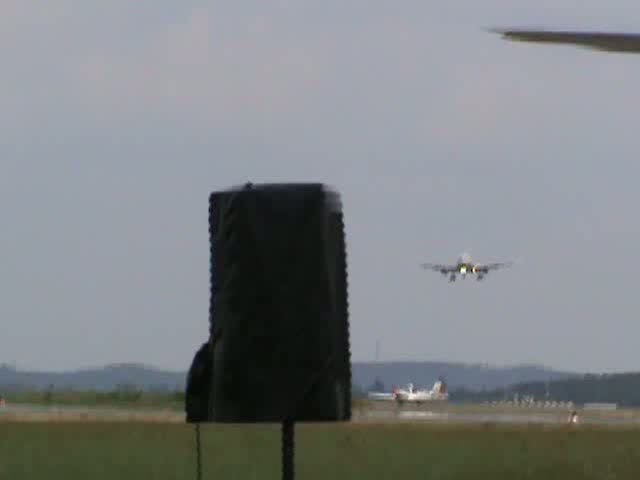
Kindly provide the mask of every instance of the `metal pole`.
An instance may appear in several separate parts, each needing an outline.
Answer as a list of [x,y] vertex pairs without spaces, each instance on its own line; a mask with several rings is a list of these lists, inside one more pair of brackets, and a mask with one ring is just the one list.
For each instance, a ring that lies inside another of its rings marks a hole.
[[285,419],[282,424],[282,480],[294,480],[294,447],[295,443],[294,434],[294,421],[291,419]]

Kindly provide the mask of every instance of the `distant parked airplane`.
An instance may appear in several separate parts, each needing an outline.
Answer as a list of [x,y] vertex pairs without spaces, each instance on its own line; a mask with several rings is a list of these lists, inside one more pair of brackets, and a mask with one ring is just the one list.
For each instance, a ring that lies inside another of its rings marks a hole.
[[424,402],[437,401],[444,401],[448,399],[447,385],[443,379],[439,379],[434,384],[431,390],[421,389],[423,390],[415,389],[413,384],[409,383],[406,389],[394,389],[393,393],[375,392],[369,392],[368,396],[371,400],[386,401],[394,401],[400,404],[409,403],[415,403],[420,404]]
[[433,270],[449,276],[449,281],[453,283],[456,279],[456,274],[461,274],[463,279],[465,278],[467,274],[476,274],[479,282],[490,271],[509,266],[513,263],[511,262],[505,262],[481,264],[473,261],[468,253],[462,253],[459,257],[456,263],[451,265],[427,263],[420,264],[423,268]]

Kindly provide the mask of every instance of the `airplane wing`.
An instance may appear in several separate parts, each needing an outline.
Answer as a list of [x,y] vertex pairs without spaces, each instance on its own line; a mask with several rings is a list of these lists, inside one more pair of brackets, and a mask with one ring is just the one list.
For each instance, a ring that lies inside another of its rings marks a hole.
[[499,270],[497,269],[508,267],[512,265],[512,262],[499,262],[497,263],[492,263],[484,264],[476,266],[476,270],[487,273],[488,271],[493,270]]
[[566,44],[570,44],[592,49],[620,53],[640,53],[640,34],[618,33],[563,31],[513,29],[511,30],[502,30],[494,29],[493,32],[501,34],[503,38],[515,41],[528,42]]
[[455,271],[455,266],[439,264],[429,263],[422,263],[421,266],[422,268],[439,272],[443,273],[447,273]]
[[390,401],[395,400],[395,396],[393,393],[375,392],[369,392],[367,397],[371,400],[388,401]]

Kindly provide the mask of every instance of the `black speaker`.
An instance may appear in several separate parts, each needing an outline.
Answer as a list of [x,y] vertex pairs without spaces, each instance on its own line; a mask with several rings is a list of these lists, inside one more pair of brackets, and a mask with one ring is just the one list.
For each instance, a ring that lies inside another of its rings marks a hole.
[[339,194],[321,184],[296,183],[251,185],[211,193],[209,201],[209,222],[211,256],[210,337],[208,354],[210,382],[209,388],[200,387],[209,402],[206,421],[244,423],[294,421],[348,421],[351,417],[351,370],[349,338],[346,249],[342,207]]
[[211,346],[209,341],[202,345],[196,353],[189,369],[186,383],[185,398],[186,421],[189,423],[196,423],[208,421],[208,410],[210,401],[211,373],[212,366],[211,361]]

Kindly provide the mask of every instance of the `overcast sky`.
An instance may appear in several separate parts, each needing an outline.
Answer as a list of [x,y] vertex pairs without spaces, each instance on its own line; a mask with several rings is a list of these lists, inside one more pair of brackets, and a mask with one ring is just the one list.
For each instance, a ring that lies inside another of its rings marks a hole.
[[[638,176],[639,172],[640,56],[611,55],[574,48],[509,43],[484,29],[505,25],[640,30],[640,5],[632,1],[565,0],[429,2],[423,0],[221,1],[113,0],[102,2],[8,0],[0,8],[0,362],[15,363],[19,368],[59,370],[130,361],[184,371],[208,333],[208,196],[211,191],[246,181],[321,181],[335,186],[343,195],[349,258],[352,359],[373,360],[376,340],[381,342],[381,359],[486,362],[496,365],[533,363],[584,372],[640,369],[638,270],[640,235]],[[452,262],[464,250],[480,261],[521,260],[513,269],[497,272],[481,283],[469,279],[450,284],[442,276],[419,269],[420,262]]]

